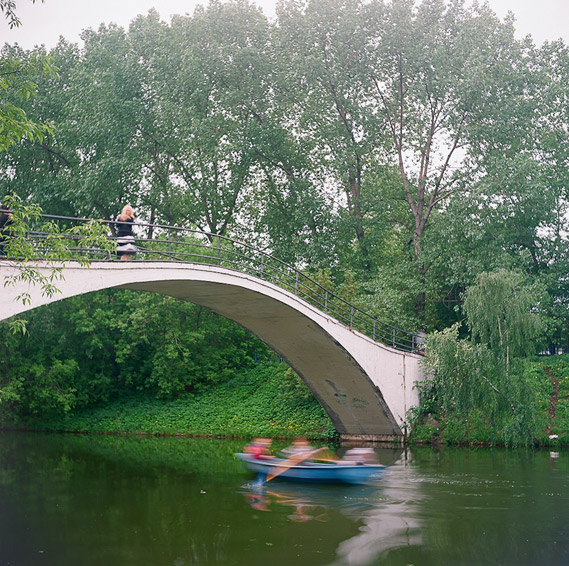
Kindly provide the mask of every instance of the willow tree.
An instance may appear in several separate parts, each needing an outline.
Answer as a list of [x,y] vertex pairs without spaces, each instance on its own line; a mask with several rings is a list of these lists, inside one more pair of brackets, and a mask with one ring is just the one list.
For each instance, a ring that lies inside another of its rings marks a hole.
[[535,310],[539,305],[539,299],[544,297],[535,284],[529,286],[523,274],[500,269],[492,273],[481,273],[474,285],[467,290],[464,307],[472,339],[476,342],[486,344],[489,348],[502,363],[506,375],[509,371],[510,360],[535,353],[539,343],[538,338],[543,329],[543,324],[540,314]]
[[470,339],[459,339],[459,323],[443,331],[429,335],[426,348],[425,369],[432,377],[421,386],[421,413],[435,413],[445,421],[465,428],[463,440],[468,437],[468,423],[473,417],[485,422],[485,426],[492,429],[496,439],[500,433],[506,442],[536,442],[536,437],[540,432],[535,424],[538,407],[533,389],[534,383],[514,375],[511,371],[514,361],[534,353],[540,344],[541,334],[544,328],[541,314],[547,295],[541,288],[518,272],[502,269],[489,273],[481,273],[474,284],[467,291],[464,307]]

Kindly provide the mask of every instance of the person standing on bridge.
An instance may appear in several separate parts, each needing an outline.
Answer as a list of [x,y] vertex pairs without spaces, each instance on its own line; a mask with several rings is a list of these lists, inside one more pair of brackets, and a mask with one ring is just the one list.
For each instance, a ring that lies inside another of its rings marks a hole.
[[136,246],[134,244],[133,226],[134,222],[134,213],[133,208],[129,205],[125,205],[122,210],[121,213],[117,218],[117,249],[116,247],[117,255],[120,260],[129,260],[134,258],[137,250]]
[[7,243],[10,234],[9,225],[11,221],[12,214],[9,209],[6,205],[2,204],[0,207],[1,212],[0,213],[0,257],[6,257],[5,247]]

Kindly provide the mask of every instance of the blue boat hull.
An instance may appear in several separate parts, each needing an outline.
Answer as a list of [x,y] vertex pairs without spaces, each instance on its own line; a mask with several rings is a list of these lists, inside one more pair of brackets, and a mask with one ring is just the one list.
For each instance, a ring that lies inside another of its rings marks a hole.
[[363,464],[345,463],[341,461],[330,463],[309,462],[305,461],[290,467],[282,464],[287,461],[279,458],[259,458],[243,453],[237,453],[236,456],[243,461],[249,470],[266,477],[270,473],[278,472],[274,479],[312,483],[331,483],[360,484],[367,483],[376,479],[380,476],[385,466],[377,464]]

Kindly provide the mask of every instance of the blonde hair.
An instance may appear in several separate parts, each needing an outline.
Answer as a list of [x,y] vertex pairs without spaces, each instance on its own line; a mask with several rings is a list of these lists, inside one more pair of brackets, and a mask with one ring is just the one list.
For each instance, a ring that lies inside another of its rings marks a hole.
[[121,212],[120,219],[126,219],[130,218],[134,216],[134,212],[132,206],[130,205],[125,205],[122,210]]

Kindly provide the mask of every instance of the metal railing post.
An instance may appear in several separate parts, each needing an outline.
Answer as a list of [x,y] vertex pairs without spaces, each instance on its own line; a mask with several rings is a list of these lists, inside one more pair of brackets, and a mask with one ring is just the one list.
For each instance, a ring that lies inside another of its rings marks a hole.
[[265,255],[266,254],[262,253],[261,258],[260,276],[261,279],[263,279],[264,267],[264,259]]
[[220,236],[217,236],[218,241],[217,252],[218,265],[220,266],[221,264],[221,240]]
[[324,311],[327,315],[328,309],[328,292],[329,291],[325,290],[325,304]]
[[172,229],[168,228],[168,255],[169,259],[172,259],[172,247],[171,234],[171,230]]
[[354,308],[355,307],[351,306],[350,315],[350,329],[354,328],[353,327],[353,318]]
[[373,319],[373,338],[374,342],[376,338],[376,321],[377,320]]
[[300,272],[296,271],[295,289],[295,295],[298,296],[298,289],[299,273]]

